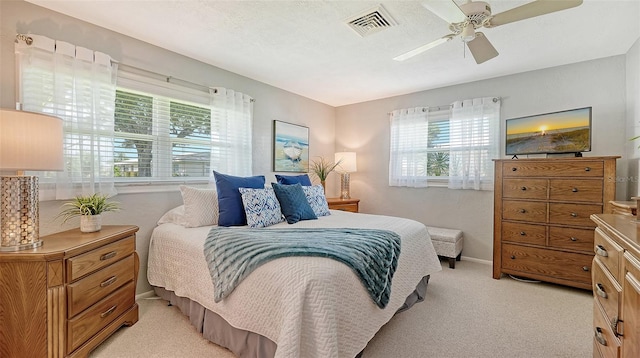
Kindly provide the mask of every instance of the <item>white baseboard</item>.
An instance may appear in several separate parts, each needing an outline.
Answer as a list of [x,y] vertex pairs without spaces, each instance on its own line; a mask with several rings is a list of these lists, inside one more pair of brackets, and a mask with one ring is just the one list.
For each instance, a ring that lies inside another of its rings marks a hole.
[[138,300],[150,298],[155,296],[155,292],[153,290],[149,290],[149,291],[141,293],[136,295],[135,300],[138,301]]
[[492,265],[493,263],[493,261],[480,259],[471,257],[461,256],[462,261],[463,260],[475,262],[488,265]]

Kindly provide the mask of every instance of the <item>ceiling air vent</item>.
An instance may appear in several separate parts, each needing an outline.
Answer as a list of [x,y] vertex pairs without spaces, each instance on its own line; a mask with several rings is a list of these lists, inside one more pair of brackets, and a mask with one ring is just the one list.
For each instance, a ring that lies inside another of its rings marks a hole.
[[348,25],[358,34],[362,37],[372,34],[398,24],[395,21],[381,5],[379,5],[374,8],[352,17],[346,20]]

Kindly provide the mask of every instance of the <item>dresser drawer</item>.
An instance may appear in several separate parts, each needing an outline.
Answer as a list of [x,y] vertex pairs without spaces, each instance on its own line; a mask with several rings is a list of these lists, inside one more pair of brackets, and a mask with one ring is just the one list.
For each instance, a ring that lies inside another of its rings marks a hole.
[[638,340],[640,337],[640,261],[637,256],[632,255],[628,250],[624,254],[624,263],[625,271],[624,282],[623,305],[622,312],[624,323],[624,332],[622,353],[624,358],[635,358],[640,357],[640,344]]
[[71,282],[76,280],[94,271],[109,265],[123,258],[132,254],[135,250],[135,236],[131,236],[110,244],[109,244],[88,252],[84,254],[73,257],[67,260],[67,280]]
[[559,203],[549,203],[549,223],[567,225],[571,225],[585,227],[595,227],[595,223],[590,219],[590,215],[593,214],[602,213],[602,205]]
[[[503,241],[507,241],[531,244],[544,246],[546,243],[546,226],[520,223],[506,222],[502,222],[502,237]],[[591,249],[590,245],[589,249]]]
[[502,264],[505,269],[545,276],[587,284],[587,287],[591,286],[591,275],[592,255],[566,252],[532,247],[523,246],[506,243],[502,245]]
[[592,252],[594,243],[594,229],[581,229],[561,227],[552,227],[549,228],[549,246],[556,248],[561,248],[580,251]]
[[593,317],[594,323],[594,339],[598,348],[603,357],[611,358],[615,358],[619,357],[620,353],[621,342],[615,335],[610,324],[607,320],[604,313],[601,309],[596,301],[594,301]]
[[552,200],[579,202],[602,203],[603,191],[603,184],[602,180],[595,180],[553,179],[549,183],[549,199]]
[[615,280],[608,271],[596,257],[593,262],[592,269],[593,277],[592,275],[593,291],[595,299],[600,305],[602,307],[608,322],[609,322],[620,317],[620,309],[622,288]]
[[547,199],[547,185],[548,181],[545,179],[503,179],[503,198],[526,199],[538,199],[543,200]]
[[67,352],[70,353],[81,345],[87,340],[133,306],[135,302],[135,287],[133,282],[130,282],[72,319],[68,320],[67,331]]
[[548,161],[525,161],[519,162],[515,161],[511,161],[507,163],[503,163],[502,174],[505,177],[602,177],[604,174],[604,163],[601,161],[579,161],[581,162],[559,161],[552,162]]
[[74,283],[67,286],[68,304],[68,308],[67,312],[69,319],[106,296],[128,282],[134,280],[134,257],[131,255],[111,265],[110,265]]
[[596,228],[594,236],[594,251],[599,260],[614,278],[616,281],[621,282],[621,275],[620,271],[621,267],[623,248],[609,238],[600,228]]
[[545,223],[547,215],[547,203],[543,202],[515,201],[517,200],[504,200],[503,203],[502,218],[505,220],[513,220],[533,222],[540,222]]

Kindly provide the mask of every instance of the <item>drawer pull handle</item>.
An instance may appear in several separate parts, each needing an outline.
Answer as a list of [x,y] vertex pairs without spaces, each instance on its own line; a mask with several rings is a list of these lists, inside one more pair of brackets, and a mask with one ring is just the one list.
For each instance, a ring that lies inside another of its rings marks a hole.
[[515,255],[511,255],[510,258],[514,260],[516,259]]
[[520,209],[519,212],[522,213],[526,213],[526,210],[524,209]]
[[117,251],[111,251],[111,252],[101,255],[100,260],[102,261],[110,259],[116,256],[117,255]]
[[117,307],[117,305],[114,305],[106,311],[100,314],[100,317],[103,318],[107,317],[108,316],[114,312]]
[[574,242],[578,241],[578,239],[574,237],[570,237],[570,239],[573,243]]
[[598,342],[600,344],[604,346],[607,346],[607,342],[602,333],[602,329],[600,327],[596,327],[595,330],[595,338]]
[[521,190],[523,191],[526,191],[527,189],[527,188],[523,186],[522,188],[521,186]]
[[604,287],[601,283],[597,283],[596,286],[596,294],[601,297],[605,299],[609,298],[608,297],[607,293],[605,292]]
[[522,236],[526,236],[526,233],[523,231],[521,231],[520,234]]
[[589,167],[585,167],[585,171],[588,172],[592,169]]
[[575,192],[573,193],[578,192],[578,188],[573,187],[575,188],[572,189],[572,192]]
[[104,288],[112,284],[116,281],[117,277],[115,276],[113,276],[100,283],[100,287]]
[[618,331],[619,324],[617,323],[622,323],[623,321],[618,319],[618,317],[617,316],[612,319],[611,320],[611,324],[610,326],[613,332],[616,337],[620,337],[624,335]]
[[588,266],[584,266],[582,267],[583,271],[588,272],[590,271],[590,267]]
[[579,215],[577,213],[573,212],[570,214],[572,217],[576,217]]
[[608,257],[608,253],[606,249],[601,245],[597,245],[595,248],[595,253],[600,256],[604,257]]
[[512,167],[512,171],[515,171],[513,172],[517,171],[517,168],[516,167]]

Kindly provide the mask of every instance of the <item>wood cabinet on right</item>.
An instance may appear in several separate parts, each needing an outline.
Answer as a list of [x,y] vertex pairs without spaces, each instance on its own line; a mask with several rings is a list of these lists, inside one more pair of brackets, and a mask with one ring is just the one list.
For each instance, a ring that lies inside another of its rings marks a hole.
[[598,225],[595,231],[594,244],[595,255],[593,263],[594,325],[594,357],[614,358],[635,358],[640,357],[640,232],[638,231],[640,224],[635,217],[617,214],[595,214],[590,217]]

